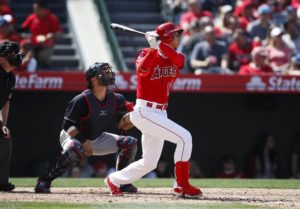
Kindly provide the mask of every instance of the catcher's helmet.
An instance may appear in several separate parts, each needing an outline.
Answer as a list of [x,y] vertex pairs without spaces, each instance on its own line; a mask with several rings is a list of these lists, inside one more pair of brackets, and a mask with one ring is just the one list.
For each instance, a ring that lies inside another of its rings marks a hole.
[[181,27],[177,26],[170,22],[166,22],[158,26],[156,29],[157,34],[160,36],[161,41],[167,43],[171,43],[174,39],[174,37],[176,32],[180,34],[184,31],[183,30]]
[[110,64],[106,63],[99,63],[97,62],[90,66],[86,72],[86,78],[90,83],[91,78],[95,76],[100,83],[101,85],[105,86],[114,85],[115,83],[115,74],[112,70],[112,68]]

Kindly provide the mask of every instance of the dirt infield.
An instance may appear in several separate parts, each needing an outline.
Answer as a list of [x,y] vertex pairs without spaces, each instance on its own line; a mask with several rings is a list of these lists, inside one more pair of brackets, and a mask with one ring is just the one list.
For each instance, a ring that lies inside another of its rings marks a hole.
[[89,188],[85,187],[77,188],[52,188],[52,194],[36,194],[33,192],[33,188],[25,187],[18,187],[14,192],[8,193],[0,193],[0,202],[3,201],[13,202],[18,201],[33,201],[56,202],[88,203],[124,203],[128,202],[135,203],[181,203],[192,204],[215,203],[239,203],[253,205],[267,206],[279,208],[300,208],[300,189],[232,189],[234,188],[226,189],[207,188],[203,189],[204,196],[198,199],[184,199],[171,195],[171,188],[141,188],[138,194],[127,194],[123,197],[114,197],[110,196],[107,188]]

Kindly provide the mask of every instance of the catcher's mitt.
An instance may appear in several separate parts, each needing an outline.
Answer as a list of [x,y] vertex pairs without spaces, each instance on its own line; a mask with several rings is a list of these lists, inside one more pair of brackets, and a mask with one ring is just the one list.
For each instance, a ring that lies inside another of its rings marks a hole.
[[123,115],[119,123],[118,128],[126,131],[127,130],[128,130],[134,127],[135,126],[131,123],[130,119],[130,115],[129,113],[125,113],[127,114]]

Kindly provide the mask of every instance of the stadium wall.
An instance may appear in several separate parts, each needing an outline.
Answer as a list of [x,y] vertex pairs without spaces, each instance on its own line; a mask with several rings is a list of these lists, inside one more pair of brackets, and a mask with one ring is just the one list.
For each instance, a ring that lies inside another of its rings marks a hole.
[[[289,176],[289,154],[296,135],[300,130],[299,124],[300,112],[300,97],[296,94],[241,94],[229,93],[225,94],[217,93],[175,93],[171,95],[168,116],[192,132],[194,145],[192,159],[197,161],[206,177],[213,177],[218,170],[220,163],[220,159],[223,154],[232,154],[236,159],[239,170],[244,168],[246,157],[260,132],[271,132],[274,136],[276,149],[281,156],[285,178]],[[79,92],[35,92],[17,91],[12,102],[9,126],[12,132],[14,145],[11,172],[11,176],[21,177],[38,175],[54,160],[60,149],[58,139],[62,120],[67,102]],[[166,142],[161,159],[165,159],[172,163],[175,146]],[[135,93],[125,93],[128,100],[134,101]],[[140,138],[140,133],[136,130],[133,130],[129,133]],[[107,158],[109,165],[114,165],[114,157]],[[137,157],[142,156],[140,148]]]

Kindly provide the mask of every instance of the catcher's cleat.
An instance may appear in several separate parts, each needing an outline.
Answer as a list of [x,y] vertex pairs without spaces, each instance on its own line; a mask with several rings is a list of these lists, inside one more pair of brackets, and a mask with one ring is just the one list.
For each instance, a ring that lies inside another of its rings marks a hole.
[[0,184],[0,191],[6,192],[10,192],[15,189],[15,185],[14,185],[10,183],[6,183],[8,184]]
[[110,190],[111,195],[116,196],[122,196],[124,195],[122,191],[121,191],[119,187],[115,186],[110,180],[108,176],[105,180],[105,183],[106,185]]
[[181,197],[186,198],[197,198],[202,196],[203,194],[201,190],[193,186],[189,185],[188,185],[184,187],[180,187],[178,186],[173,188],[174,194]]
[[136,187],[132,184],[124,184],[126,185],[121,185],[120,188],[121,191],[125,193],[137,193],[138,191],[137,187]]
[[51,193],[50,189],[51,183],[41,180],[38,180],[37,186],[36,184],[34,191],[35,189],[35,193]]

